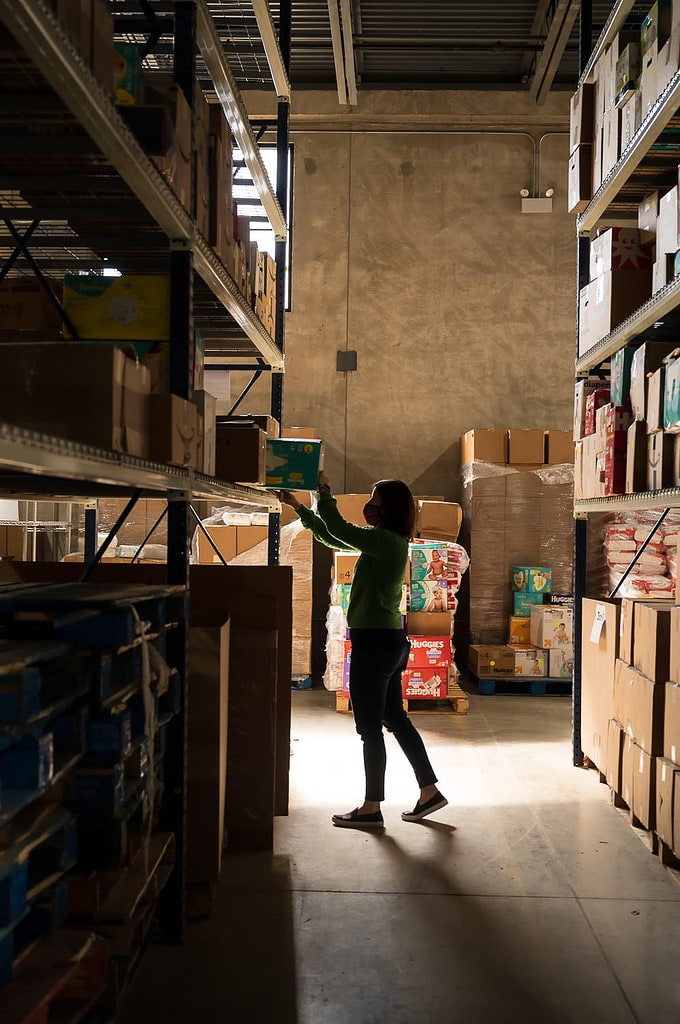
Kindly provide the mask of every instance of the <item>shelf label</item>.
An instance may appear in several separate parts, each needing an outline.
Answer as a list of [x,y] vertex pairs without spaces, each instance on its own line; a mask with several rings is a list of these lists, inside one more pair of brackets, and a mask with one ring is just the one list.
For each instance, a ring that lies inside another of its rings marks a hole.
[[598,604],[590,635],[590,642],[598,644],[601,636],[602,630],[606,622],[606,605]]

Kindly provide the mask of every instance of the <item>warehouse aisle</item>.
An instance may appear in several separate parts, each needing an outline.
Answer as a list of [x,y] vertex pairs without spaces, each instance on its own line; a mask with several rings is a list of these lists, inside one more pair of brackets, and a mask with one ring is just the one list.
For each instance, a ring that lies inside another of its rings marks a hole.
[[400,812],[414,804],[417,791],[401,753],[390,737],[384,835],[334,829],[329,814],[351,809],[362,796],[360,744],[349,716],[335,714],[332,694],[316,691],[294,691],[291,816],[277,821],[276,855],[231,855],[226,861],[217,914],[207,923],[190,925],[185,948],[150,948],[119,1020],[129,1024],[236,1021],[240,1024],[455,1024],[473,1019],[477,1024],[656,1024],[680,1018],[680,984],[676,964],[680,938],[680,887],[645,848],[610,804],[607,791],[594,774],[570,766],[570,706],[566,698],[472,697],[469,716],[419,715],[417,719],[450,805],[420,825],[401,822]]

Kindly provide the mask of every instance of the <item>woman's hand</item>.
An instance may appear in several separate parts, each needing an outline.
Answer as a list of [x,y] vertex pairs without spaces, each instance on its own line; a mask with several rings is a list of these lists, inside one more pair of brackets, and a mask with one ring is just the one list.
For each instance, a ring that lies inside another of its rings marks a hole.
[[302,507],[302,503],[298,500],[292,492],[285,490],[281,490],[273,492],[281,503],[289,506],[295,510]]
[[331,486],[330,482],[328,478],[322,470],[318,476],[318,490],[331,490]]

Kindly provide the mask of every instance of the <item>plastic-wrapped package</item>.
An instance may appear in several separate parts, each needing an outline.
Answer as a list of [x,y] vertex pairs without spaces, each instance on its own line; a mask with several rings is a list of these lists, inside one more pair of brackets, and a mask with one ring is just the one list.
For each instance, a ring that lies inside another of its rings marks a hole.
[[346,646],[348,633],[346,617],[342,607],[336,604],[330,604],[326,619],[327,638],[326,643],[326,666],[323,678],[324,687],[331,691],[343,690],[343,681]]
[[[646,598],[668,598],[674,595],[675,588],[678,533],[680,526],[680,510],[671,510],[655,532],[628,576],[617,591],[617,597]],[[607,593],[611,593],[621,579],[636,553],[647,540],[660,516],[660,510],[637,510],[629,512],[614,513],[601,528],[602,545],[609,570]],[[673,558],[673,569],[669,564]]]
[[[638,575],[633,572],[625,580],[617,592],[617,597],[639,599],[664,599],[673,597],[675,590],[675,581],[668,576]],[[614,589],[622,578],[622,574],[611,572],[609,578],[610,592]]]

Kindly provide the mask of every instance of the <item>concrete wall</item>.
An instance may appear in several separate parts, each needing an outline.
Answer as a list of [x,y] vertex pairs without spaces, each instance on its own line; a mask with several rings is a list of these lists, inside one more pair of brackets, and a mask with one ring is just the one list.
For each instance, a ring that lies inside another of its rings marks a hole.
[[[556,95],[539,109],[517,94],[413,93],[379,92],[362,95],[358,111],[341,110],[334,95],[310,92],[296,95],[292,109],[295,174],[292,311],[287,318],[284,423],[316,426],[327,445],[327,471],[337,491],[366,491],[378,477],[401,476],[417,492],[458,497],[459,434],[472,427],[570,427],[572,412],[575,302],[575,220],[566,214],[568,96]],[[540,195],[549,187],[555,189],[552,214],[522,215],[519,192],[524,186]],[[357,350],[358,371],[343,374],[335,369],[338,350]],[[269,398],[264,388],[250,396],[244,412],[267,409]],[[246,97],[250,113],[266,113],[257,94]]]

